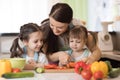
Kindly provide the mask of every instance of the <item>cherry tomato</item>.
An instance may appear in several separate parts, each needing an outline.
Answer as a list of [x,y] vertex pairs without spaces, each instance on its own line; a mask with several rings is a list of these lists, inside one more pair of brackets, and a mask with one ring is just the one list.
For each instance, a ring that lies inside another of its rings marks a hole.
[[93,78],[96,80],[102,80],[104,76],[102,71],[97,71],[93,74]]
[[90,80],[92,76],[92,72],[89,70],[84,70],[86,69],[82,70],[81,75],[85,80]]
[[15,73],[20,72],[22,71],[18,68],[12,68],[12,72]]

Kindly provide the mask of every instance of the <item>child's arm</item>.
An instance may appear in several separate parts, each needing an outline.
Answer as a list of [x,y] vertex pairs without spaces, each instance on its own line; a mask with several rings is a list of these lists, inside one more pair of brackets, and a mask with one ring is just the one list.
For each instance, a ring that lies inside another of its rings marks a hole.
[[81,59],[81,61],[86,62],[87,62],[88,58],[88,57]]
[[43,67],[45,65],[41,63],[37,63],[34,61],[32,59],[29,63],[25,64],[25,65],[24,69],[27,70],[33,70],[37,67]]
[[24,69],[25,70],[34,70],[36,67],[32,64],[25,64]]

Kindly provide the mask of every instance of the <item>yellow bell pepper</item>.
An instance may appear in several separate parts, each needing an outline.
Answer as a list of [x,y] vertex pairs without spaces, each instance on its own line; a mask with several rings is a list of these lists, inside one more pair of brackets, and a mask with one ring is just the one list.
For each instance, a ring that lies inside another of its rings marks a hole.
[[13,71],[12,70],[10,61],[6,59],[1,59],[0,62],[0,76],[1,78],[2,74],[9,72]]
[[102,71],[105,78],[106,77],[107,77],[108,72],[108,68],[107,64],[103,61],[98,61],[100,62],[96,61],[92,63],[91,66],[91,70],[93,74],[97,71]]

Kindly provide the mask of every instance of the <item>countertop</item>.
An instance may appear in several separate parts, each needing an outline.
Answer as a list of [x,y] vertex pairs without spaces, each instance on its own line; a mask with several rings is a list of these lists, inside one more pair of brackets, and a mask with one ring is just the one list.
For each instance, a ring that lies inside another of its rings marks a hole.
[[[27,78],[23,78],[9,79],[0,79],[1,80],[85,80],[81,77],[82,76],[76,73],[46,73],[36,74],[35,72],[35,77]],[[102,79],[105,80],[120,80],[120,75],[119,77],[110,79],[111,78],[106,79]]]
[[[39,74],[35,73],[35,77],[27,78],[23,78],[9,79],[1,79],[0,77],[0,80],[85,80],[81,77],[82,76],[75,73],[45,73]],[[120,51],[111,51],[113,52],[109,51],[111,52],[102,52],[102,57],[105,58],[110,58],[111,59],[120,61]],[[111,78],[105,79],[103,80],[120,80],[120,75],[119,77],[110,79]],[[2,54],[4,55],[0,56],[0,58],[6,58],[10,55],[6,54]]]
[[120,61],[120,51],[105,51],[107,52],[102,52],[102,58],[107,58],[115,60]]

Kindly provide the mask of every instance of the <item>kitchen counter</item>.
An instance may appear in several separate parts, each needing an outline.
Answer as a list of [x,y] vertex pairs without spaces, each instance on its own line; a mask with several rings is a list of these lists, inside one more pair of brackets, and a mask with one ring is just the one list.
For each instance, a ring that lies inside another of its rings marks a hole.
[[[6,80],[84,80],[81,76],[81,75],[76,74],[78,73],[48,73],[36,74],[35,72],[35,77],[27,78],[23,78],[9,79],[4,79]],[[111,78],[106,79],[102,79],[105,80],[120,80],[120,75],[119,77],[110,79]],[[0,80],[4,80],[2,79],[0,79]]]
[[120,51],[109,51],[111,52],[107,51],[106,52],[102,52],[102,58],[107,58],[115,60],[120,61]]

